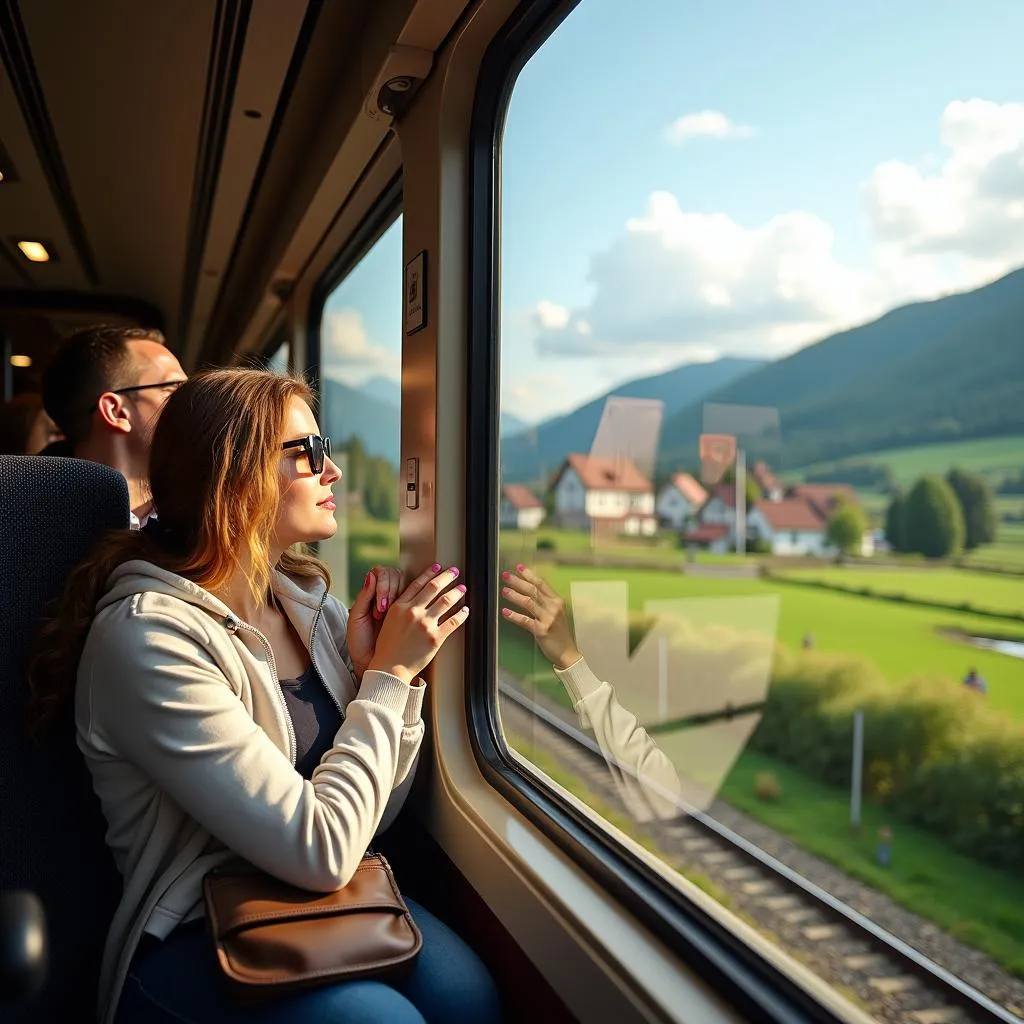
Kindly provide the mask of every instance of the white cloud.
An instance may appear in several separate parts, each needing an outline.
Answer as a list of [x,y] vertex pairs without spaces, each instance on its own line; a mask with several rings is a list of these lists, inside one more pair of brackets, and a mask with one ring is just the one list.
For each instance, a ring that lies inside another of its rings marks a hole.
[[653,192],[641,214],[628,220],[622,232],[607,249],[593,256],[588,277],[595,296],[585,308],[569,309],[547,302],[559,315],[536,320],[538,352],[555,356],[648,358],[670,351],[678,362],[695,353],[778,356],[834,331],[866,321],[901,303],[981,286],[1024,262],[1024,105],[974,100],[950,103],[940,118],[940,138],[946,152],[943,160],[923,162],[920,168],[895,160],[877,165],[862,191],[873,244],[867,264],[857,268],[838,260],[832,226],[806,209],[782,212],[759,225],[743,225],[727,214],[686,211],[673,194]]
[[533,309],[532,314],[535,325],[542,329],[562,329],[569,323],[569,311],[566,307],[542,299]]
[[807,339],[829,325],[855,317],[863,305],[864,277],[840,265],[833,256],[833,231],[827,223],[802,210],[783,214],[756,228],[745,228],[727,215],[685,212],[674,195],[659,191],[650,197],[643,215],[628,220],[625,232],[608,250],[593,257],[589,276],[596,294],[588,310],[567,312],[561,327],[540,331],[537,345],[542,352],[561,355],[647,353],[669,346],[677,353],[683,348],[696,355],[724,346],[750,353],[773,354],[791,344],[790,338]]
[[664,136],[670,143],[681,145],[695,138],[708,138],[725,139],[753,137],[758,131],[752,126],[736,124],[726,115],[718,111],[705,110],[682,116],[665,128]]
[[321,340],[325,375],[350,385],[357,386],[373,376],[382,375],[399,381],[401,372],[401,362],[399,353],[371,343],[360,312],[349,307],[325,312],[321,333]]
[[999,104],[979,99],[951,102],[940,117],[940,139],[949,153],[947,160],[930,172],[901,161],[887,161],[876,168],[865,189],[865,203],[870,224],[882,244],[894,247],[897,254],[909,258],[919,254],[952,254],[978,262],[1018,260],[1024,256],[1024,103]]

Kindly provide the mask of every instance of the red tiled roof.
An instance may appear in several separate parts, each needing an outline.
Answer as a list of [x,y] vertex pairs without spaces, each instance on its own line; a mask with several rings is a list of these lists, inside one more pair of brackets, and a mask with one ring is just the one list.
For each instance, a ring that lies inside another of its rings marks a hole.
[[556,484],[568,465],[579,475],[585,489],[592,490],[649,493],[653,492],[653,485],[640,471],[632,461],[626,458],[593,456],[577,453],[570,453],[556,477]]
[[696,543],[709,543],[725,538],[729,532],[729,527],[725,524],[701,524],[693,530],[684,535],[684,541],[688,541]]
[[810,501],[804,498],[788,498],[777,502],[759,501],[754,506],[754,510],[759,512],[773,530],[785,531],[822,532],[827,527],[824,518]]
[[760,461],[755,464],[753,471],[753,476],[758,485],[763,492],[768,493],[777,490],[782,490],[782,486],[779,480],[765,462]]
[[503,487],[503,496],[514,509],[521,510],[543,507],[542,502],[523,484],[510,484]]
[[703,505],[708,498],[708,494],[704,487],[691,475],[687,473],[676,473],[670,478],[670,482],[688,502],[694,505]]
[[793,486],[788,493],[788,497],[805,499],[815,505],[820,513],[826,517],[834,509],[836,504],[840,502],[855,505],[861,504],[855,490],[849,484],[799,484]]
[[734,509],[736,506],[736,487],[735,483],[720,483],[713,486],[708,498],[709,502],[713,498],[717,497],[725,504],[727,508]]

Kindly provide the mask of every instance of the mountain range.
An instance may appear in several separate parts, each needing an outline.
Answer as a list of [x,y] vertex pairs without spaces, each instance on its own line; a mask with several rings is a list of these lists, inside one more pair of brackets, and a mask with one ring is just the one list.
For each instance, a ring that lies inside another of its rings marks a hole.
[[[783,359],[768,363],[733,359],[679,367],[664,374],[624,384],[607,394],[659,398],[667,402],[659,447],[659,469],[663,472],[682,466],[696,467],[705,402],[777,408],[781,427],[781,454],[776,436],[769,448],[759,448],[758,438],[739,437],[751,456],[763,455],[782,469],[900,446],[1024,433],[1024,270],[1018,270],[982,288],[897,308],[867,324],[831,335]],[[569,451],[588,451],[607,395],[537,426],[537,455],[530,460],[524,437],[507,439],[502,446],[504,480],[541,482]]]
[[[786,469],[899,446],[1024,433],[1024,270],[1018,270],[980,289],[896,308],[869,323],[827,337],[775,362],[727,357],[713,362],[680,366],[661,374],[624,383],[568,413],[531,426],[505,412],[501,414],[502,477],[507,482],[542,482],[570,451],[589,451],[608,396],[660,399],[665,405],[658,460],[661,471],[695,465],[704,403],[768,406],[779,410],[783,449],[759,452],[756,439],[740,438],[752,457],[762,454]],[[339,444],[355,432],[361,436],[368,452],[399,463],[399,382],[376,376],[357,388],[327,378],[323,381],[324,428]]]
[[572,412],[546,421],[510,438],[503,432],[501,445],[502,477],[505,482],[540,481],[557,468],[568,452],[586,452],[590,450],[607,398],[611,396],[658,399],[664,403],[664,416],[666,420],[713,392],[765,365],[761,360],[725,358],[709,363],[683,365],[665,373],[628,382],[589,402]]
[[[703,397],[708,402],[774,406],[780,411],[783,465],[790,468],[900,446],[1024,432],[1024,270],[1018,270],[980,289],[898,308],[869,323],[831,336],[745,376]],[[700,405],[692,405],[667,421],[661,434],[661,464],[694,463],[701,420]]]

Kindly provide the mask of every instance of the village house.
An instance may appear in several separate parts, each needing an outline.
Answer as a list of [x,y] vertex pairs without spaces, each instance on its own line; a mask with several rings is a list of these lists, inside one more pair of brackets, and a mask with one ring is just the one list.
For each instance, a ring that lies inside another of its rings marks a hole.
[[553,520],[558,526],[634,535],[652,536],[657,530],[654,486],[630,459],[617,457],[600,457],[571,452],[553,478],[554,508]]
[[826,556],[835,552],[827,542],[828,521],[815,506],[805,498],[791,497],[776,501],[758,501],[748,514],[748,536],[751,541],[761,540],[767,543],[773,555],[797,555]]
[[834,513],[840,504],[860,505],[860,501],[854,488],[847,484],[838,483],[834,484],[797,484],[789,488],[786,497],[805,500],[811,503],[820,514],[827,519]]
[[523,484],[509,484],[502,488],[499,519],[501,527],[525,530],[536,530],[544,519],[546,513],[542,502]]
[[736,485],[731,483],[720,483],[713,487],[706,501],[698,512],[696,523],[687,530],[683,537],[685,543],[710,550],[715,553],[723,553],[735,548],[736,506]]
[[674,473],[662,488],[657,497],[656,504],[656,513],[660,524],[671,529],[679,530],[685,527],[691,519],[695,518],[708,499],[708,494],[704,487],[689,473]]

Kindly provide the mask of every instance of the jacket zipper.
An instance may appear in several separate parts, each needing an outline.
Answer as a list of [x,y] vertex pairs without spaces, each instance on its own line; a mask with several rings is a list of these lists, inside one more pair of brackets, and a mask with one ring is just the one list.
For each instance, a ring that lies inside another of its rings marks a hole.
[[288,729],[290,744],[290,760],[294,768],[296,764],[297,748],[297,739],[281,686],[272,649],[269,643],[261,632],[232,614],[228,618],[227,622],[234,624],[236,629],[243,629],[253,634],[260,640],[266,651],[275,682],[281,706]]
[[314,669],[320,677],[321,683],[327,691],[336,706],[343,722],[345,718],[345,713],[341,706],[340,702],[326,682],[326,678],[317,665],[315,650],[316,633],[322,616],[322,611],[327,596],[326,591],[322,597],[316,613],[311,631],[309,646],[311,661]]

